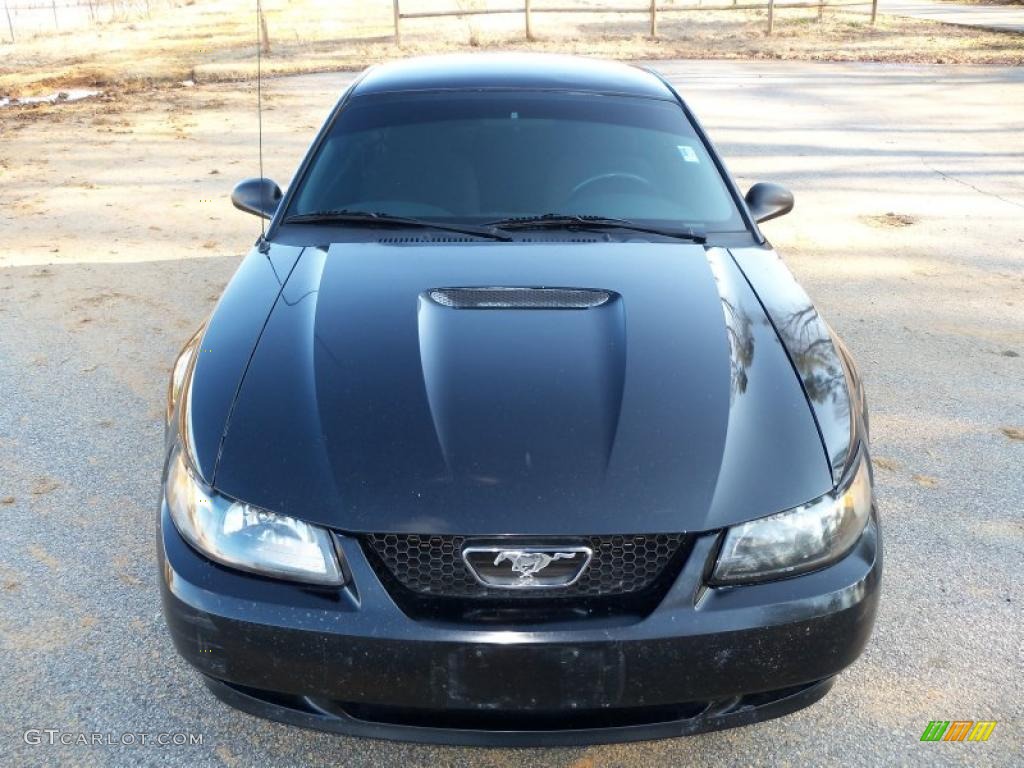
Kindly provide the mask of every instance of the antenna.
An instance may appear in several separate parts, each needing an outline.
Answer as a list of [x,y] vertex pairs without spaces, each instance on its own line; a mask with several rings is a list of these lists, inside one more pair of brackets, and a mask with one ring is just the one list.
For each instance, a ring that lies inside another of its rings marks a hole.
[[[261,184],[265,181],[263,163],[262,132],[262,95],[261,72],[263,42],[261,38],[262,18],[262,0],[256,0],[256,37],[257,59],[257,101],[258,123],[258,138],[259,172]],[[261,240],[266,234],[265,220],[261,215]]]

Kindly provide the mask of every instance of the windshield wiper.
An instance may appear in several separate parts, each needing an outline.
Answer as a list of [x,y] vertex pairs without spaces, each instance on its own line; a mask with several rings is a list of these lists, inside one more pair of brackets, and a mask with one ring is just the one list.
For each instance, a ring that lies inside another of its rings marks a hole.
[[619,229],[654,234],[699,243],[706,243],[706,235],[690,228],[672,229],[642,225],[628,220],[591,215],[548,213],[540,215],[523,217],[513,217],[490,222],[488,226],[507,230],[537,228],[598,229]]
[[490,226],[478,227],[467,225],[445,224],[423,219],[398,216],[387,213],[340,209],[292,215],[286,218],[283,223],[340,224],[355,224],[373,226],[427,228],[477,236],[502,241],[510,241],[514,238],[499,232]]

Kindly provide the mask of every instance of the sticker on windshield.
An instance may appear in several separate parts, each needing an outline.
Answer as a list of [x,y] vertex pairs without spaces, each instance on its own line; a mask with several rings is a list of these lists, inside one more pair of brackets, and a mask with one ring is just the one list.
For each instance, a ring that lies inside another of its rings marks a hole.
[[687,145],[677,145],[677,149],[679,150],[680,154],[685,162],[695,163],[699,163],[699,159],[698,156],[692,147]]

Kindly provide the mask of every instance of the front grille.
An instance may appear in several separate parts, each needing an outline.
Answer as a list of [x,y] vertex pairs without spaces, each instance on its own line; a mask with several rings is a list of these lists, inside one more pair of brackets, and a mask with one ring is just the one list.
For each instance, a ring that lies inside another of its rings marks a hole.
[[579,598],[609,598],[646,592],[662,581],[661,576],[677,574],[685,534],[656,534],[592,536],[554,542],[535,539],[502,539],[497,542],[504,547],[527,546],[548,543],[587,545],[593,550],[593,558],[575,584],[555,589],[497,589],[479,584],[462,560],[462,551],[467,542],[477,545],[495,544],[495,539],[487,540],[454,535],[369,534],[364,537],[364,547],[375,570],[386,586],[397,586],[420,597],[455,598],[491,598],[505,600]]

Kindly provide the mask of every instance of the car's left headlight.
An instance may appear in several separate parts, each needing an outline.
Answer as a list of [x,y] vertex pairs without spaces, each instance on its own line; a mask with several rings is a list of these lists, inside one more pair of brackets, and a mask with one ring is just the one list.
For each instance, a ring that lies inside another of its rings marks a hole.
[[329,532],[324,528],[247,504],[221,495],[201,482],[192,472],[180,447],[176,447],[171,455],[165,489],[170,516],[179,532],[197,550],[211,559],[231,567],[268,576],[316,584],[339,585],[345,583],[345,576]]
[[746,583],[790,576],[820,568],[838,559],[850,551],[864,530],[871,513],[873,495],[870,468],[866,452],[862,450],[853,470],[837,490],[800,507],[733,527],[728,529],[711,581],[720,585]]
[[166,410],[166,420],[169,425],[181,396],[184,386],[187,373],[201,341],[204,329],[200,328],[184,346],[175,361],[168,387]]

